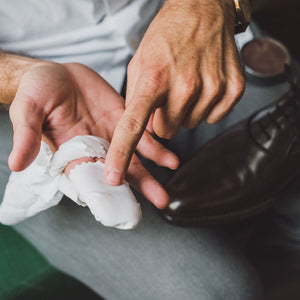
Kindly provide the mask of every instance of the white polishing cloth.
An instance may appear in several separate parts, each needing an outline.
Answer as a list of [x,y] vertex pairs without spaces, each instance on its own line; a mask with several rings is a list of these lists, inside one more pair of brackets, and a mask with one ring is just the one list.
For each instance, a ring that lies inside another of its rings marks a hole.
[[94,162],[82,163],[70,171],[69,178],[72,183],[76,188],[79,194],[79,197],[82,202],[86,203],[92,213],[95,217],[97,221],[99,221],[104,225],[110,227],[115,227],[121,229],[130,229],[137,226],[141,216],[140,207],[134,200],[135,198],[129,187],[128,183],[125,183],[120,186],[111,187],[105,182],[104,175],[104,165],[101,161]]
[[46,209],[58,204],[61,200],[64,194],[81,206],[88,206],[95,218],[105,226],[114,227],[121,229],[131,229],[137,226],[140,221],[142,216],[140,206],[126,182],[119,186],[111,186],[106,183],[104,179],[104,164],[100,162],[91,162],[78,165],[70,171],[69,178],[63,172],[68,163],[73,160],[84,157],[92,157],[105,158],[109,145],[107,141],[101,138],[93,136],[77,136],[61,145],[58,150],[53,155],[47,143],[42,142],[40,151],[34,162],[22,172],[12,172],[9,179],[0,208],[0,222],[6,225],[13,225]]

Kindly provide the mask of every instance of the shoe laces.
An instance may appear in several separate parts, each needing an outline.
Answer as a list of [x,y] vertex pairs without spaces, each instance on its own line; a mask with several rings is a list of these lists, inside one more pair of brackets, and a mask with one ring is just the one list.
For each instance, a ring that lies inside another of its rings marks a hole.
[[[292,113],[290,116],[278,102],[275,106],[275,110],[281,114],[285,119],[287,121],[292,121],[292,130],[290,136],[290,140],[289,145],[284,155],[277,154],[264,147],[259,143],[255,139],[250,133],[250,135],[253,140],[258,147],[265,152],[271,155],[281,158],[287,158],[290,153],[296,144],[300,144],[300,133],[299,129],[297,125],[297,112],[300,107],[300,78],[293,76],[289,66],[286,66],[286,72],[288,80],[290,87],[289,92],[287,96],[288,100],[287,104],[293,107]],[[283,128],[282,126],[275,116],[271,113],[267,113],[266,117],[267,117],[269,121],[275,125],[278,130],[282,130]],[[258,124],[260,128],[268,140],[272,139],[272,137],[261,121]]]
[[288,97],[289,100],[292,104],[294,108],[293,110],[292,119],[293,126],[292,129],[293,132],[290,136],[290,144],[287,151],[287,155],[289,154],[292,149],[296,144],[300,144],[300,133],[299,129],[297,125],[297,121],[299,122],[297,112],[299,108],[300,96],[300,77],[296,78],[290,77],[289,80],[290,88],[292,92]]

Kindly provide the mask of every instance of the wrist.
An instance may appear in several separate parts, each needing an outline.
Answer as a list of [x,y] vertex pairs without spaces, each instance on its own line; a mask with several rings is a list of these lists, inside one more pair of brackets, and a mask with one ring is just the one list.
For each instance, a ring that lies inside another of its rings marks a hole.
[[186,1],[178,0],[166,0],[163,2],[167,5],[174,5],[174,4],[182,6],[191,6],[191,5],[195,7],[195,6],[208,5],[206,4],[213,5],[217,5],[227,9],[233,10],[234,6],[233,4],[233,0],[184,0]]
[[223,17],[224,23],[230,27],[234,28],[235,21],[235,17],[236,19],[234,0],[184,0],[186,1],[178,0],[165,0],[164,7],[165,8],[171,11],[174,10],[178,16],[180,8],[181,11],[186,11],[185,15],[190,19],[192,15],[199,19],[203,16],[216,20],[220,18],[218,17]]

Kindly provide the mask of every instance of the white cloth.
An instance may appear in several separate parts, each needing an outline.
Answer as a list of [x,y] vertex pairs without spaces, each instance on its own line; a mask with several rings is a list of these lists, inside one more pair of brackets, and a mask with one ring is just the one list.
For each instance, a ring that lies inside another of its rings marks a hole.
[[128,183],[124,182],[121,186],[111,186],[106,183],[104,179],[104,163],[98,162],[82,163],[70,171],[69,178],[64,174],[64,170],[70,161],[83,157],[92,157],[105,158],[109,145],[107,141],[101,138],[93,136],[77,136],[61,145],[58,150],[53,155],[49,147],[46,143],[42,142],[40,151],[34,162],[22,172],[12,173],[7,184],[3,200],[0,206],[0,222],[7,225],[13,225],[46,209],[58,204],[61,200],[64,194],[80,206],[88,206],[95,218],[105,226],[114,227],[121,229],[131,229],[137,226],[140,221],[142,216],[140,207],[129,187]]
[[116,89],[120,92],[125,75],[126,63],[135,50],[146,29],[161,5],[162,0],[45,0],[41,1],[35,0],[0,0],[0,48],[6,51],[19,52],[34,57],[61,63],[76,62],[89,66],[102,76]]

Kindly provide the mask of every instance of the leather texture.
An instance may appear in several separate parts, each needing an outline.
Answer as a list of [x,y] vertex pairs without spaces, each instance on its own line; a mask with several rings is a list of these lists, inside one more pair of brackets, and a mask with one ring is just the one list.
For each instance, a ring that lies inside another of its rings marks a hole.
[[276,199],[276,195],[285,188],[288,184],[300,171],[300,95],[300,85],[299,80],[289,91],[273,104],[263,108],[255,113],[249,118],[231,127],[208,143],[198,151],[174,173],[165,186],[171,198],[169,206],[162,211],[163,217],[174,224],[186,226],[202,225],[210,223],[219,224],[241,220],[262,212],[273,204]]

